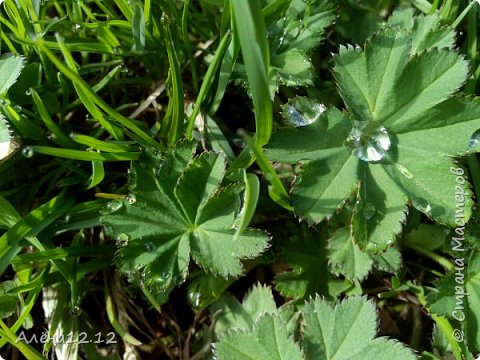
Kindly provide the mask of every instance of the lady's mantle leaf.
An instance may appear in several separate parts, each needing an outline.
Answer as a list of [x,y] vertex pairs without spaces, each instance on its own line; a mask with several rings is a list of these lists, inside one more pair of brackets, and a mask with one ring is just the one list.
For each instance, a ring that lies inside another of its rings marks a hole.
[[24,66],[24,58],[17,55],[10,54],[0,58],[0,95],[5,94],[11,86],[15,83],[19,76]]
[[265,314],[273,314],[277,312],[277,307],[270,288],[258,284],[247,294],[241,304],[232,294],[226,293],[210,307],[211,314],[219,314],[215,326],[215,333],[219,335],[233,329],[244,330],[250,329],[261,316]]
[[[309,161],[300,171],[292,189],[292,203],[297,214],[311,222],[318,222],[332,215],[358,184],[355,207],[350,225],[351,235],[360,248],[377,251],[386,250],[401,230],[401,224],[405,219],[406,204],[409,199],[415,207],[441,224],[454,225],[456,208],[455,195],[457,183],[451,167],[456,166],[451,157],[480,150],[471,139],[480,127],[480,100],[451,97],[466,80],[468,69],[467,62],[454,51],[445,49],[448,44],[440,45],[436,41],[418,40],[423,36],[416,30],[423,26],[427,34],[430,25],[416,22],[410,33],[403,30],[385,29],[368,41],[363,49],[343,46],[335,59],[336,65],[334,69],[339,91],[348,110],[344,115],[334,108],[322,112],[312,124],[296,128],[284,128],[273,137],[265,152],[271,160],[290,163],[305,160]],[[471,217],[472,196],[467,183],[463,187],[465,195],[464,221]],[[412,51],[412,45],[426,42],[436,46],[419,53]],[[422,17],[415,21],[428,21]]]
[[238,275],[242,273],[241,259],[257,256],[268,246],[268,238],[262,231],[246,229],[234,242],[233,237],[235,233],[234,225],[238,196],[242,189],[242,183],[234,183],[227,186],[222,186],[225,169],[224,155],[207,152],[191,160],[194,148],[193,143],[180,143],[177,147],[163,155],[145,152],[142,159],[131,167],[130,194],[125,200],[110,203],[102,221],[108,233],[118,241],[117,263],[120,270],[129,276],[132,281],[142,283],[158,294],[165,294],[186,278],[190,257],[206,270],[225,277]]
[[288,336],[285,326],[277,316],[273,315],[265,315],[259,319],[252,330],[244,332],[233,333],[223,337],[221,341],[214,344],[214,354],[216,359],[221,360],[255,360],[259,359],[266,360],[303,360],[302,352],[299,347],[292,338]]
[[308,302],[305,307],[305,328],[304,343],[306,359],[342,360],[353,359],[357,360],[382,359],[399,359],[406,360],[417,358],[408,348],[395,341],[383,337],[375,339],[377,322],[376,318],[375,307],[371,302],[359,297],[348,298],[334,307],[318,297],[314,301]]

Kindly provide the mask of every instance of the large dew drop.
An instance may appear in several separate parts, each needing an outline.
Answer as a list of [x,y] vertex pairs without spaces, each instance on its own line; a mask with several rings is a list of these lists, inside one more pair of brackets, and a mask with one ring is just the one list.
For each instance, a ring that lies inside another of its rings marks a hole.
[[346,141],[346,143],[351,152],[360,159],[367,162],[374,162],[382,159],[390,148],[391,142],[389,135],[385,127],[375,122],[356,121]]
[[304,97],[296,97],[283,106],[283,116],[287,124],[291,126],[298,127],[309,125],[316,121],[326,109],[325,105],[322,104]]

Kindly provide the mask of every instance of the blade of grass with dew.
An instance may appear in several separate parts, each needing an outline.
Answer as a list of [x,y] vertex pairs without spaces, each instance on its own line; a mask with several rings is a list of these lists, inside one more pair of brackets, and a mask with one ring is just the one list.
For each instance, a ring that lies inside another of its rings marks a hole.
[[188,137],[186,138],[192,140],[192,133],[195,123],[195,121],[199,113],[200,113],[201,107],[214,81],[215,77],[218,72],[219,67],[227,49],[230,39],[230,34],[226,33],[222,39],[218,48],[216,51],[213,59],[209,66],[202,84],[193,109],[192,113],[189,118],[186,136]]
[[88,147],[97,149],[101,151],[114,153],[123,152],[131,152],[139,149],[129,145],[119,143],[100,140],[90,136],[79,134],[72,133],[70,136],[72,140],[76,143],[84,145]]
[[138,160],[140,156],[140,152],[134,152],[100,153],[77,150],[68,149],[51,147],[43,146],[31,146],[27,148],[35,153],[52,156],[82,161],[98,161],[107,162],[130,161]]

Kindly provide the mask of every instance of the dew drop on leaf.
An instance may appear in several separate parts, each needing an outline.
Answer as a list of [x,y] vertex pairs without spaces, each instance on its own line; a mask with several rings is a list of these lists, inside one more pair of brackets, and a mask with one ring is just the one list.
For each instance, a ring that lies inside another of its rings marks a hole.
[[127,234],[123,233],[122,233],[118,235],[117,240],[118,241],[120,246],[125,246],[128,242],[129,239]]
[[346,141],[346,144],[350,151],[361,160],[368,162],[378,161],[382,159],[390,148],[391,142],[389,135],[385,127],[375,122],[360,121],[356,121]]
[[146,251],[151,252],[153,252],[155,249],[155,245],[151,242],[149,242],[145,244],[145,247]]
[[81,313],[81,308],[79,306],[75,305],[70,308],[70,315],[73,317],[78,317]]
[[370,220],[371,219],[375,216],[376,210],[375,206],[372,203],[368,202],[367,202],[364,207],[363,211],[363,215],[366,220]]
[[119,210],[121,208],[122,204],[120,201],[116,200],[109,202],[109,204],[107,206],[108,209],[113,212]]
[[[314,122],[327,108],[322,104],[316,103],[308,103],[308,106],[302,106],[301,98],[295,103],[289,103],[284,106],[283,110],[283,114],[284,118],[288,124],[297,127],[305,126],[310,124]],[[304,109],[301,110],[295,105],[297,104]]]
[[166,272],[163,272],[160,276],[156,277],[154,281],[155,281],[156,285],[160,286],[164,286],[168,281],[170,278],[170,274]]
[[131,205],[136,203],[137,200],[135,196],[136,195],[130,194],[126,197],[128,203],[131,204]]
[[22,149],[22,155],[27,158],[32,158],[34,154],[34,152],[32,148],[27,146]]
[[201,293],[192,291],[188,293],[188,299],[190,303],[194,308],[198,308],[199,307],[201,303],[202,297]]
[[476,131],[472,134],[472,135],[468,143],[468,148],[471,149],[475,148],[479,145],[480,141],[480,129]]

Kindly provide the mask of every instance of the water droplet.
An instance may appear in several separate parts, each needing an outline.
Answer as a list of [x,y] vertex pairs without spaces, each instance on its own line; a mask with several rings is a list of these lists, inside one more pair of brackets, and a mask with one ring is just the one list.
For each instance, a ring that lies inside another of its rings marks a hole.
[[199,307],[201,303],[202,297],[201,293],[192,291],[188,293],[188,299],[190,303],[194,308],[198,308]]
[[117,238],[117,240],[120,246],[124,246],[128,244],[128,239],[129,241],[128,235],[124,233],[121,233]]
[[472,135],[469,141],[468,142],[468,147],[469,149],[473,149],[477,147],[480,142],[480,130],[476,130]]
[[285,118],[292,124],[298,127],[299,126],[304,126],[309,124],[307,121],[294,106],[290,105],[287,105],[286,108],[285,114]]
[[65,215],[64,220],[64,221],[68,223],[70,221],[71,217],[69,214]]
[[15,105],[13,108],[17,113],[21,111],[22,111],[22,107],[19,105]]
[[367,162],[378,161],[382,159],[390,148],[391,142],[389,135],[385,127],[375,122],[359,121],[355,121],[352,129],[346,141],[347,146],[349,147],[352,153],[360,159]]
[[77,31],[81,29],[81,25],[79,24],[75,24],[75,30]]
[[32,158],[34,154],[34,150],[30,147],[27,146],[22,149],[22,155],[26,158]]
[[407,168],[400,164],[395,164],[395,165],[397,168],[402,174],[403,175],[409,179],[413,178],[413,174],[411,174],[409,170]]
[[113,212],[119,210],[122,206],[122,202],[118,201],[119,200],[116,200],[109,202],[107,206],[108,209]]
[[146,251],[151,252],[153,252],[155,249],[155,245],[151,242],[149,242],[145,244],[145,247]]
[[169,273],[165,272],[160,275],[161,276],[156,277],[154,281],[155,281],[156,285],[161,286],[165,286],[168,281],[169,281],[170,277],[171,277]]
[[137,200],[135,195],[131,194],[129,194],[126,199],[128,203],[132,205],[133,204],[135,204]]
[[32,88],[29,88],[25,91],[25,95],[29,96],[33,94],[31,93],[33,93]]
[[78,317],[81,313],[81,308],[77,305],[70,307],[70,315],[73,317]]
[[425,214],[429,216],[431,215],[432,207],[426,200],[422,198],[418,198],[413,201],[414,205],[417,209],[421,211]]
[[369,220],[373,218],[376,212],[376,209],[373,203],[367,202],[364,206],[363,211],[363,215],[366,220]]

